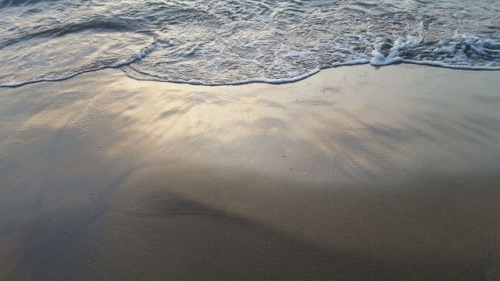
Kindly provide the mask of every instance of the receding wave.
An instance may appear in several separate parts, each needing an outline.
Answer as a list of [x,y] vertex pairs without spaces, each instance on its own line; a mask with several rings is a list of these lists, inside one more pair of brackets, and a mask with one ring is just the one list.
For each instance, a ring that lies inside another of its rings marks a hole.
[[79,1],[60,0],[56,1],[4,1],[0,10],[0,86],[14,86],[41,81],[54,81],[71,77],[80,73],[112,67],[120,68],[129,76],[136,79],[211,85],[237,84],[254,82],[281,83],[296,81],[325,68],[364,63],[380,66],[397,63],[414,63],[453,68],[485,70],[500,70],[500,1],[485,0],[475,5],[459,0],[441,2],[408,0],[374,1],[309,0],[280,1],[272,0],[212,1],[208,0],[140,1]]

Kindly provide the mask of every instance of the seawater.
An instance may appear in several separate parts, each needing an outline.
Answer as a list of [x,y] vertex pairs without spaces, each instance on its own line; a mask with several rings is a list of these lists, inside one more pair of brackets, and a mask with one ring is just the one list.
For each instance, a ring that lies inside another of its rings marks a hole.
[[17,86],[32,82],[61,80],[86,72],[107,68],[120,68],[131,78],[207,85],[238,84],[252,82],[282,83],[301,79],[322,69],[338,66],[369,63],[376,66],[405,62],[466,69],[500,70],[500,0],[359,0],[291,0],[287,1],[267,0],[260,1],[250,0],[179,0],[169,1],[151,0],[1,0],[0,5],[0,86]]

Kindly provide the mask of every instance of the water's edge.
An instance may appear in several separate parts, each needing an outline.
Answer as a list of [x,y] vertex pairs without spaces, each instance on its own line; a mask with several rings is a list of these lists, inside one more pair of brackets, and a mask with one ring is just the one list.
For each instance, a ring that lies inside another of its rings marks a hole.
[[324,70],[335,68],[363,65],[371,65],[376,69],[382,67],[387,67],[393,65],[404,64],[451,69],[461,71],[485,71],[489,72],[494,71],[500,71],[500,67],[477,67],[447,66],[433,62],[425,62],[406,60],[402,59],[390,64],[380,65],[375,65],[369,62],[364,62],[350,63],[324,68],[317,68],[300,76],[289,78],[275,79],[257,78],[226,83],[214,83],[216,84],[204,83],[202,81],[166,80],[151,76],[135,77],[137,76],[128,75],[126,70],[122,68],[131,65],[136,60],[132,59],[117,66],[104,66],[99,68],[81,71],[64,77],[54,78],[46,78],[30,81],[6,83],[0,84],[0,88],[14,88],[45,82],[57,82],[70,79],[86,73],[96,72],[108,69],[119,69],[123,71],[126,76],[134,80],[141,81],[149,81],[169,83],[203,86],[233,86],[257,83],[278,85],[283,84],[294,83],[308,78]]

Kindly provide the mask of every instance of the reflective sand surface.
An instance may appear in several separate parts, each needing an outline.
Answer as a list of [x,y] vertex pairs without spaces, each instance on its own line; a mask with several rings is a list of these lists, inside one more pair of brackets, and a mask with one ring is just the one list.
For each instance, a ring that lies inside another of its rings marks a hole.
[[377,70],[366,66],[328,70],[298,83],[275,86],[262,84],[226,87],[207,87],[134,81],[115,70],[100,71],[57,83],[44,83],[12,89],[0,89],[0,178],[0,280],[428,280],[495,280],[499,278],[500,239],[498,219],[500,212],[500,121],[498,89],[500,85],[499,72],[470,72],[402,65]]

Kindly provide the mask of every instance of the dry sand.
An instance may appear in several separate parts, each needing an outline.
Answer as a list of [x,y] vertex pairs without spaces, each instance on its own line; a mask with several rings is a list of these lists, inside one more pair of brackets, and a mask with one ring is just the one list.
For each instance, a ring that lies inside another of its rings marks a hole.
[[281,85],[254,84],[241,86],[209,87],[134,81],[118,70],[105,70],[54,83],[40,83],[13,89],[0,89],[0,280],[306,280],[499,281],[500,274],[500,72],[471,72],[407,65],[375,69],[367,65],[326,70],[301,82]]

